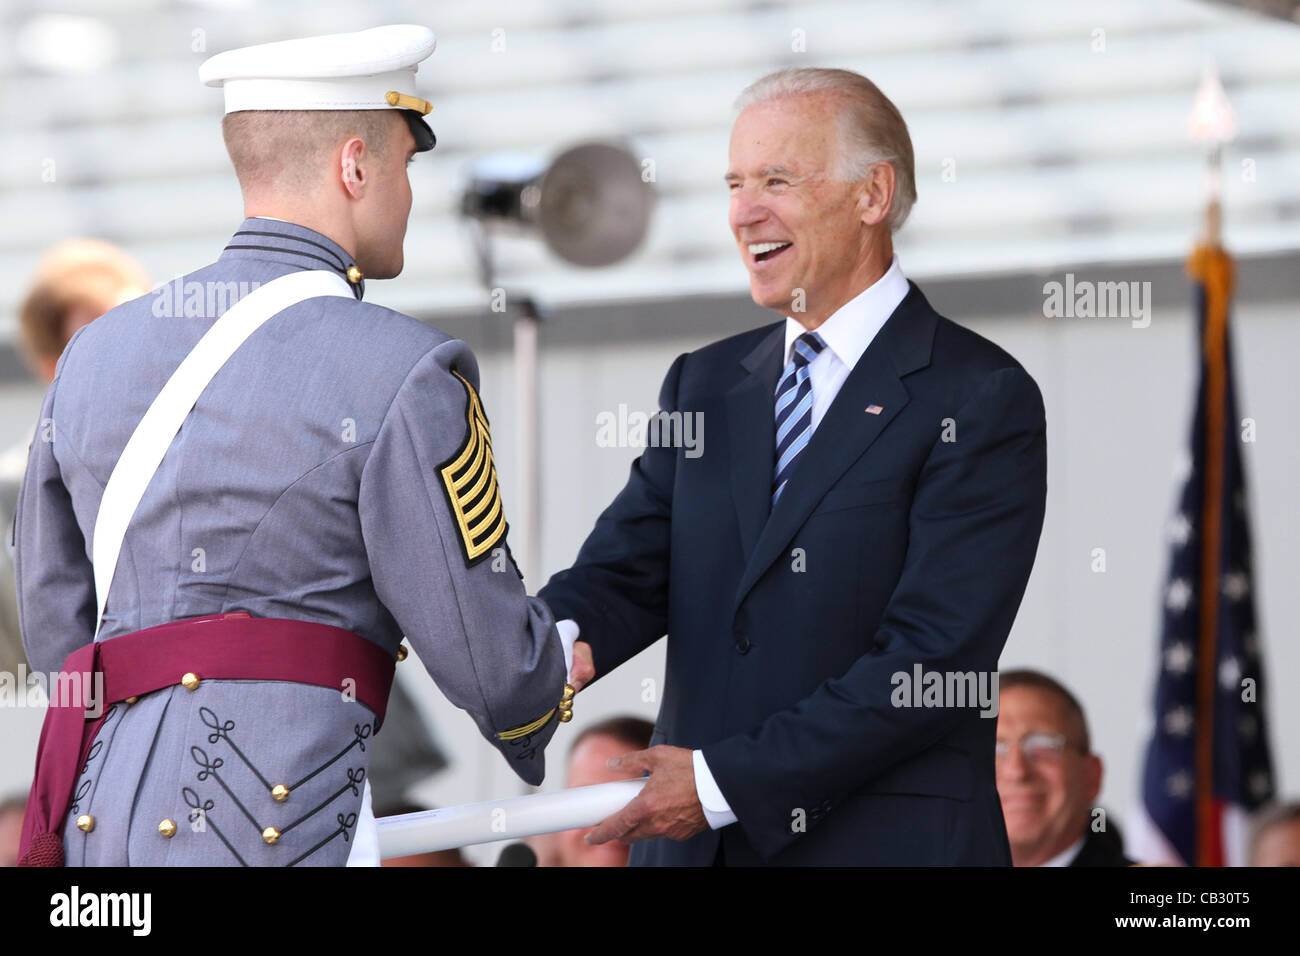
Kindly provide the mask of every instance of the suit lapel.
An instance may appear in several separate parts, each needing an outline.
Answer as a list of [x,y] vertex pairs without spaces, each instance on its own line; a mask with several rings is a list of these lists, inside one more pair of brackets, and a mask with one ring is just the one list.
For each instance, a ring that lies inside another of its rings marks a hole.
[[775,442],[774,393],[780,372],[784,338],[784,323],[779,323],[742,362],[748,374],[727,393],[726,400],[728,414],[731,481],[744,555],[749,559],[769,514]]
[[[778,503],[769,516],[752,548],[746,546],[747,562],[735,599],[736,607],[784,549],[834,483],[863,454],[910,400],[902,377],[928,364],[937,317],[914,284],[909,292],[857,362],[816,429]],[[766,462],[764,508],[770,496],[774,435],[772,401],[769,397],[766,409]],[[757,428],[749,422],[746,434],[732,430],[743,442],[758,440]],[[867,406],[879,406],[879,413],[867,413]],[[741,409],[733,405],[733,421]]]

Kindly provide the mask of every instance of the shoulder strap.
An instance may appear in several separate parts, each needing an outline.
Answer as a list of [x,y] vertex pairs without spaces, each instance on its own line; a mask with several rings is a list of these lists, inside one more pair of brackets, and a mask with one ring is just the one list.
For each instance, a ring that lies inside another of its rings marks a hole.
[[210,381],[245,340],[274,315],[306,299],[324,296],[354,297],[352,289],[338,273],[322,270],[292,272],[266,283],[244,296],[214,323],[175,370],[144,415],[128,441],[105,487],[93,532],[92,558],[98,606],[95,633],[97,639],[125,533],[138,505],[177,432]]

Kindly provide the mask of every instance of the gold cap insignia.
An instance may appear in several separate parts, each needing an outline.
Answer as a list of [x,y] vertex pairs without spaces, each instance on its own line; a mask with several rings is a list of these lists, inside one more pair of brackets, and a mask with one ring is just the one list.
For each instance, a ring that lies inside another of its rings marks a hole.
[[391,90],[386,92],[385,99],[390,106],[413,110],[423,115],[427,115],[433,108],[432,104],[421,98]]

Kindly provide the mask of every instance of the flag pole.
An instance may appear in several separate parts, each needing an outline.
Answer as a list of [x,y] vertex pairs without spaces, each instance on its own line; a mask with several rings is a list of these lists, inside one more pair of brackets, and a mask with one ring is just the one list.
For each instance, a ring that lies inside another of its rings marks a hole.
[[1188,124],[1192,138],[1206,144],[1207,164],[1205,234],[1189,256],[1188,273],[1203,285],[1205,300],[1202,351],[1205,364],[1205,460],[1198,597],[1199,619],[1195,726],[1197,730],[1195,772],[1196,866],[1223,866],[1225,861],[1219,803],[1214,794],[1214,715],[1222,541],[1224,470],[1224,445],[1229,424],[1226,420],[1226,332],[1233,277],[1231,261],[1221,244],[1222,206],[1222,148],[1235,134],[1235,118],[1213,65],[1204,73]]

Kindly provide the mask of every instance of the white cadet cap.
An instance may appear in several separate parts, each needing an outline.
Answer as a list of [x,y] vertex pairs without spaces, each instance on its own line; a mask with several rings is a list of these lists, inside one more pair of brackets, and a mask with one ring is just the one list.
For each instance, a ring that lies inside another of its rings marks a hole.
[[205,85],[224,87],[225,113],[249,110],[344,110],[401,109],[410,126],[419,152],[433,148],[436,139],[422,118],[433,106],[416,95],[415,75],[419,63],[432,54],[437,43],[432,29],[415,25],[390,25],[352,33],[334,34],[275,42],[235,49],[214,55],[200,66],[199,78]]

